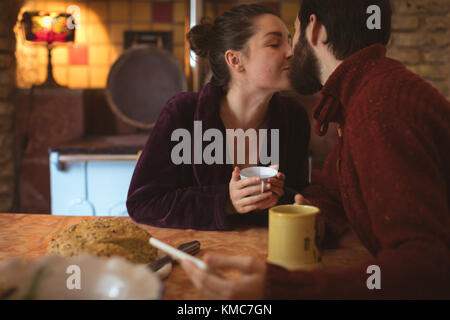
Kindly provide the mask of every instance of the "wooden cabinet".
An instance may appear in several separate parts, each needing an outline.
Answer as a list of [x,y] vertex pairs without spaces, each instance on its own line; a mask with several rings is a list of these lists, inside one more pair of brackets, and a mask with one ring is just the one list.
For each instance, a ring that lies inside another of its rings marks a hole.
[[83,91],[61,88],[49,89],[37,88],[32,90],[26,89],[17,90],[16,97],[16,132],[17,142],[16,159],[18,160],[19,198],[21,212],[48,213],[50,208],[49,157],[48,150],[52,146],[82,137],[84,130]]

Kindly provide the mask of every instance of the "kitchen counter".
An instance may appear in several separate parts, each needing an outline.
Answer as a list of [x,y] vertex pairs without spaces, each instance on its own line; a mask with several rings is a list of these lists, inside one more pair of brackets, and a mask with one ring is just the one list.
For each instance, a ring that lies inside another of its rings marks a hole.
[[[100,217],[59,216],[32,214],[0,214],[0,262],[6,259],[15,257],[32,258],[38,258],[46,254],[46,248],[50,240],[55,236],[65,227],[86,219],[96,219]],[[200,258],[207,252],[219,253],[233,255],[250,255],[265,261],[267,256],[268,238],[268,230],[264,228],[252,228],[225,232],[217,231],[201,231],[163,228],[141,225],[155,237],[174,246],[193,240],[201,241],[201,250],[196,256]],[[372,258],[370,254],[362,245],[354,233],[348,233],[342,238],[340,248],[335,250],[327,250],[322,253],[324,268],[345,268],[362,262]],[[194,300],[207,298],[196,289],[179,265],[175,265],[169,277],[164,280],[165,290],[165,299],[190,299]]]

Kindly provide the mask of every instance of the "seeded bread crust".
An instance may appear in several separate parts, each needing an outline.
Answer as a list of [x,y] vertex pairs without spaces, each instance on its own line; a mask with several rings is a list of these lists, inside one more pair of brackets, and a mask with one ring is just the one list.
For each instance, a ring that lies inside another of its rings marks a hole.
[[53,254],[67,257],[71,257],[86,253],[88,253],[103,257],[119,256],[127,259],[135,263],[149,263],[157,259],[157,249],[150,245],[148,241],[151,236],[148,232],[126,218],[100,218],[98,219],[89,219],[67,227],[51,240],[47,248],[47,254]]

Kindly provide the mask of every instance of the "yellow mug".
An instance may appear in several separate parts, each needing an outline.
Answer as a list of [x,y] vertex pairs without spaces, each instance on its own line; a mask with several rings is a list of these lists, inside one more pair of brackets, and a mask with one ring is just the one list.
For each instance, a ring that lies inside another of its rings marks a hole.
[[321,256],[316,244],[316,216],[320,213],[320,209],[314,206],[291,204],[293,205],[280,205],[269,209],[269,245],[267,262],[278,265],[290,270],[311,270],[321,267]]

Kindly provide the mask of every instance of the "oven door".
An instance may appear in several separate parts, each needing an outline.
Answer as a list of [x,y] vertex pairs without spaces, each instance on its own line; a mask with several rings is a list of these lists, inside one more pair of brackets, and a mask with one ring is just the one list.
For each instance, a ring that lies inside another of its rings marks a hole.
[[110,154],[70,154],[64,155],[57,152],[51,152],[50,157],[51,210],[52,215],[89,216],[128,216],[126,205],[127,194],[133,172],[136,165],[136,154],[127,155],[122,154],[118,155]]

